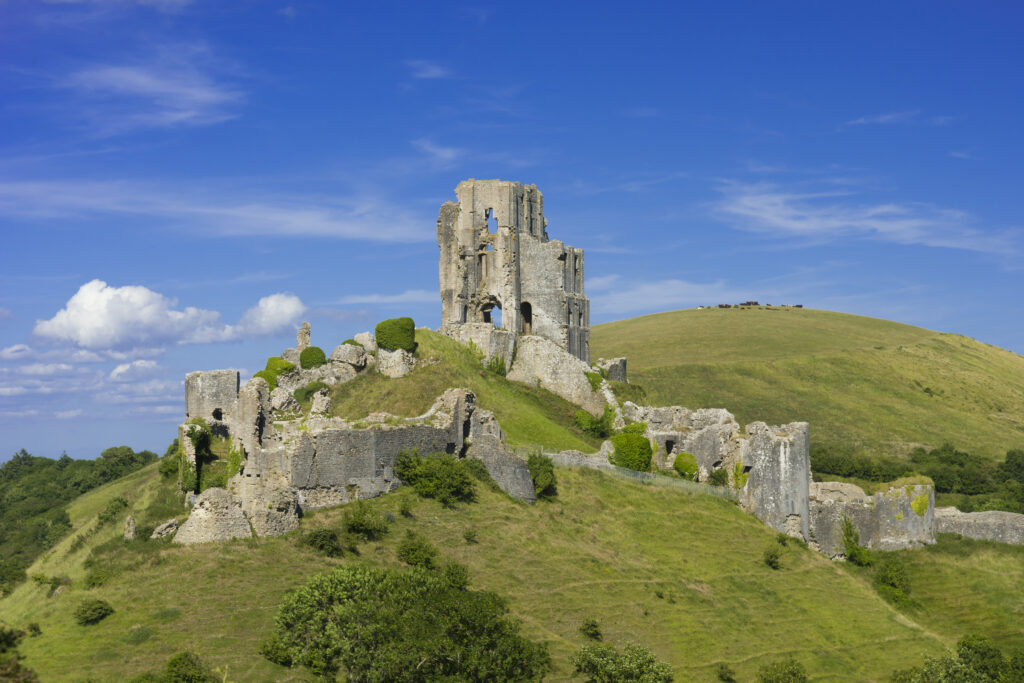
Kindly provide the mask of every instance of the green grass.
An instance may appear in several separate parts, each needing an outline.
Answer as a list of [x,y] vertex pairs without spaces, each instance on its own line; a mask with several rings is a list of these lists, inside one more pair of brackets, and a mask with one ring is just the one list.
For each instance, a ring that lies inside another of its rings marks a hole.
[[480,406],[494,412],[510,443],[523,446],[539,445],[556,450],[574,449],[590,452],[596,451],[601,442],[588,436],[576,426],[573,416],[578,407],[546,390],[509,381],[497,374],[486,371],[479,358],[468,348],[449,338],[422,328],[416,332],[417,348],[417,368],[404,378],[390,379],[374,372],[366,372],[350,382],[335,387],[332,396],[332,414],[352,419],[361,419],[374,412],[385,412],[404,417],[422,415],[445,390],[455,387],[468,388],[475,393]]
[[947,441],[968,452],[988,459],[1002,459],[1008,449],[1024,447],[1024,357],[965,337],[869,318],[814,309],[748,309],[677,310],[593,327],[590,346],[594,357],[627,356],[630,380],[643,386],[653,405],[680,404],[689,407],[725,407],[743,424],[756,420],[778,423],[801,420],[810,422],[812,444],[851,443],[868,453],[902,454],[919,445],[936,447]]
[[[277,668],[258,655],[259,642],[269,633],[281,597],[314,573],[348,562],[400,568],[395,549],[408,529],[424,536],[441,551],[440,562],[456,561],[468,565],[474,586],[505,595],[528,636],[549,643],[556,667],[549,680],[570,680],[570,656],[586,641],[578,630],[585,619],[597,619],[608,643],[641,642],[676,668],[678,680],[713,680],[715,663],[729,661],[743,681],[751,679],[759,666],[792,653],[820,680],[878,679],[924,652],[935,653],[961,634],[949,628],[937,638],[932,616],[924,629],[886,604],[864,579],[841,570],[818,554],[791,545],[783,551],[782,570],[773,571],[762,563],[763,549],[775,543],[775,533],[723,499],[646,486],[594,471],[558,468],[558,498],[529,507],[479,485],[478,501],[449,510],[406,489],[365,503],[375,512],[391,514],[395,521],[382,541],[360,544],[358,554],[332,561],[300,545],[296,535],[184,548],[152,542],[123,543],[107,532],[67,558],[58,551],[40,560],[33,572],[69,574],[75,580],[68,591],[52,598],[30,581],[0,604],[3,618],[16,624],[38,621],[44,634],[23,643],[27,662],[45,680],[122,679],[157,667],[178,650],[191,649],[212,665],[229,671],[230,680],[312,680],[305,671]],[[83,521],[113,494],[135,492],[134,506],[159,498],[163,486],[152,466],[107,491],[91,492],[77,501],[73,518]],[[108,600],[117,611],[98,625],[81,628],[72,619],[73,608],[86,596]],[[82,561],[92,551],[104,566],[123,567],[101,588],[84,589]],[[319,512],[303,519],[304,530],[325,526],[340,529],[344,507]],[[412,517],[399,514],[403,501],[411,503]],[[475,544],[464,540],[469,529],[475,531]],[[1022,597],[1015,595],[1012,609],[1019,609]]]

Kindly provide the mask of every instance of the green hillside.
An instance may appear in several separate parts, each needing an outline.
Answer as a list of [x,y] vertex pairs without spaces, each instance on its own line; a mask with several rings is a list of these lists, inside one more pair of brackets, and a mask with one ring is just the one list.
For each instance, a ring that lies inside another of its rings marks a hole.
[[[940,640],[957,636],[914,624],[880,599],[867,582],[840,569],[808,549],[787,548],[780,572],[762,563],[763,550],[775,543],[774,533],[727,501],[623,481],[595,471],[560,469],[557,500],[529,507],[480,487],[479,500],[450,511],[405,489],[367,503],[374,510],[391,513],[394,519],[387,537],[339,560],[326,559],[297,544],[296,535],[184,548],[156,542],[122,543],[111,526],[71,553],[71,536],[37,562],[29,573],[70,576],[70,589],[48,598],[49,588],[29,581],[0,604],[2,618],[17,624],[38,621],[43,635],[27,639],[21,649],[44,680],[117,680],[157,667],[179,649],[191,648],[216,667],[229,668],[231,680],[311,680],[305,671],[280,668],[259,657],[258,644],[270,631],[275,611],[284,594],[314,573],[346,561],[398,567],[394,548],[408,527],[430,537],[444,558],[468,565],[474,585],[506,596],[529,637],[549,643],[556,667],[550,680],[564,680],[571,674],[568,658],[585,641],[577,630],[583,619],[597,618],[609,643],[642,642],[675,667],[680,679],[712,680],[715,662],[729,661],[746,680],[764,663],[792,652],[823,680],[877,679],[922,652],[940,650]],[[157,496],[161,485],[154,466],[79,498],[69,511],[77,529],[89,525],[111,496],[127,496],[136,513]],[[71,616],[76,605],[86,596],[100,596],[113,604],[116,613],[94,627],[77,626]],[[344,508],[319,512],[303,519],[303,527],[338,526]],[[83,561],[90,556],[110,577],[103,586],[87,589]],[[398,514],[403,499],[413,502],[413,518]],[[478,542],[470,545],[463,538],[466,529],[476,529]]]
[[594,326],[590,344],[593,358],[627,356],[630,381],[643,385],[653,405],[678,404],[690,407],[726,407],[744,424],[756,420],[778,423],[800,420],[811,422],[812,444],[851,444],[868,453],[902,454],[917,446],[936,447],[947,441],[975,455],[1000,460],[1009,448],[1024,448],[1024,357],[968,338],[871,318],[809,309],[752,307],[675,311]]

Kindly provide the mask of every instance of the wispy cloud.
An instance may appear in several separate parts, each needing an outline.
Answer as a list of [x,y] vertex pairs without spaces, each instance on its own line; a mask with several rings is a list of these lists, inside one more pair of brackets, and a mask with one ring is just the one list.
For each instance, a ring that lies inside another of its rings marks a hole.
[[452,76],[451,70],[435,62],[420,59],[408,60],[404,63],[411,69],[411,77],[418,79],[441,79],[448,78]]
[[921,110],[909,110],[897,111],[874,115],[864,116],[851,120],[845,122],[844,125],[848,126],[871,125],[881,125],[904,124],[914,122],[921,113]]
[[798,191],[766,183],[749,184],[727,183],[721,188],[724,198],[713,207],[716,213],[739,229],[782,238],[798,239],[806,243],[822,243],[845,238],[871,238],[901,244],[951,248],[982,252],[1003,253],[1019,251],[1019,231],[982,229],[975,218],[966,212],[921,202],[867,202],[857,199],[856,189],[840,189],[816,192]]
[[94,64],[75,70],[55,82],[57,87],[74,95],[73,111],[84,118],[95,135],[106,137],[139,129],[210,125],[238,117],[238,106],[245,97],[241,89],[215,76],[210,53],[202,46],[174,46],[161,48],[156,56],[145,62]]
[[967,160],[975,159],[976,157],[973,150],[968,149],[966,150],[954,150],[949,152],[949,156],[953,158]]
[[454,147],[448,147],[436,144],[428,138],[419,138],[410,142],[413,146],[430,156],[434,162],[444,165],[448,165],[456,161],[464,154],[464,150]]
[[433,240],[433,232],[421,217],[381,196],[367,193],[346,197],[280,195],[276,197],[254,191],[226,189],[213,191],[208,187],[184,187],[179,184],[175,190],[129,181],[0,181],[0,215],[32,219],[70,219],[110,215],[143,216],[153,222],[168,224],[204,236],[238,236],[251,235],[292,236],[301,235],[384,242]]
[[374,294],[350,295],[340,298],[339,303],[343,305],[370,304],[428,303],[435,303],[439,301],[439,295],[437,291],[417,290],[407,290],[398,294]]
[[65,411],[58,411],[54,413],[55,418],[60,419],[71,419],[82,416],[84,412],[82,409],[72,409]]
[[621,278],[618,274],[587,279],[586,286],[594,311],[599,313],[618,314],[669,310],[695,306],[740,301],[750,296],[750,292],[734,288],[722,280],[704,283],[690,282],[677,279],[669,279],[654,281],[642,281]]

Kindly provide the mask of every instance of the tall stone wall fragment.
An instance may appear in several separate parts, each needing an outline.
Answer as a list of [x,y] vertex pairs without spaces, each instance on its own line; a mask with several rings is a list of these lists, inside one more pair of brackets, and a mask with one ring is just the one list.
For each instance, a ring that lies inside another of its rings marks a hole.
[[843,532],[843,521],[848,518],[859,534],[859,544],[865,548],[889,551],[917,547],[935,542],[934,491],[931,485],[912,485],[896,487],[868,496],[858,486],[837,482],[811,482],[810,487],[810,544],[821,553],[833,558],[845,555]]
[[239,393],[239,372],[235,370],[214,370],[186,374],[185,391],[186,421],[193,418],[202,418],[209,424],[215,433],[225,433],[235,411]]
[[756,422],[746,426],[747,442],[741,453],[741,461],[748,478],[741,495],[741,506],[777,531],[788,533],[794,529],[794,521],[788,518],[796,516],[801,537],[807,540],[809,533],[809,488],[810,474],[808,424],[802,421],[780,426],[769,426],[762,422]]
[[252,530],[242,510],[241,503],[224,489],[218,488],[209,488],[197,497],[191,513],[185,522],[178,530],[173,539],[174,543],[187,545],[238,538],[251,538]]
[[584,293],[583,251],[549,240],[543,210],[543,197],[536,187],[508,181],[471,179],[460,183],[456,189],[457,202],[447,202],[441,208],[437,224],[437,237],[440,250],[439,274],[442,305],[442,332],[456,337],[458,327],[468,323],[496,323],[500,310],[501,328],[515,335],[538,335],[553,342],[574,356],[589,363],[589,301]]
[[627,359],[624,357],[608,359],[599,358],[596,365],[607,373],[607,378],[611,381],[628,382],[627,375]]

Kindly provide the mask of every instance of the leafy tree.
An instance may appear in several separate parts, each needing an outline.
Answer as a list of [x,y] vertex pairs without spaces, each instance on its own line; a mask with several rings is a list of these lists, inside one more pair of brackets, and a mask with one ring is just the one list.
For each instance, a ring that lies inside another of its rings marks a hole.
[[414,682],[444,680],[475,681],[539,681],[551,666],[546,646],[533,643],[519,635],[519,622],[509,617],[506,603],[494,593],[461,589],[448,581],[443,573],[417,568],[402,572],[359,566],[347,566],[311,578],[306,585],[287,596],[276,617],[273,637],[261,647],[264,654],[279,662],[308,666],[315,674],[333,678],[339,670],[346,670],[349,680],[398,680]]
[[757,679],[759,683],[801,683],[808,680],[807,673],[805,667],[794,658],[790,657],[780,661],[771,663],[760,668],[757,675]]
[[576,673],[584,675],[587,683],[617,683],[623,681],[636,681],[644,683],[671,683],[674,679],[671,667],[667,664],[658,660],[648,649],[640,645],[628,644],[620,654],[611,646],[599,643],[585,644],[572,660]]
[[534,483],[535,491],[538,498],[550,498],[555,496],[557,492],[556,485],[557,484],[552,459],[538,452],[530,454],[527,461],[527,465]]

